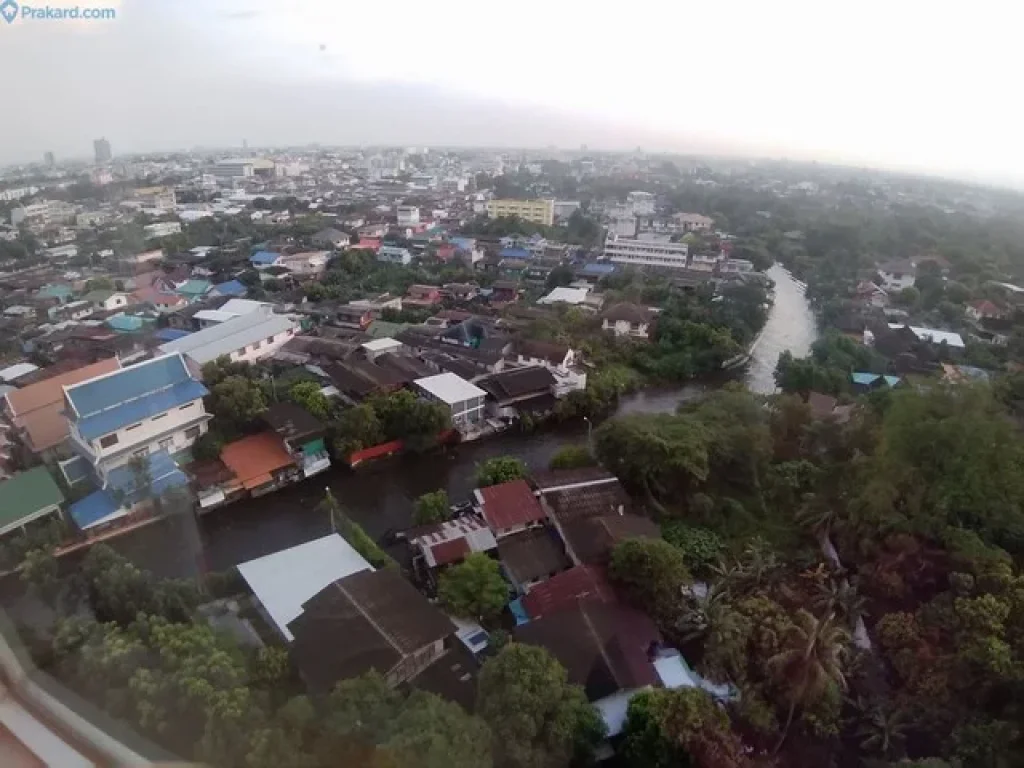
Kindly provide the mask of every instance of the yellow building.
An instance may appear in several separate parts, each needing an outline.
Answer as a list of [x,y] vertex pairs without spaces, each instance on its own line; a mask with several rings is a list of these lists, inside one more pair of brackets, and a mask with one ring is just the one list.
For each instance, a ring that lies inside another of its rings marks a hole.
[[554,218],[554,200],[546,199],[521,200],[516,199],[498,199],[487,202],[487,212],[491,218],[515,216],[527,221],[552,227]]

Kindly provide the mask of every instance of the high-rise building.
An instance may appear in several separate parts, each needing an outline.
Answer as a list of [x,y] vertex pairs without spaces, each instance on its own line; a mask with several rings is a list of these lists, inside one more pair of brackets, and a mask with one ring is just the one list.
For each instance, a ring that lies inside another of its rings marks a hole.
[[56,165],[55,156],[53,152],[46,152],[44,155],[44,162],[47,167],[52,168]]
[[248,143],[247,139],[243,139],[242,142],[242,149],[247,151],[248,147]]
[[102,164],[109,163],[112,158],[111,144],[105,138],[101,138],[94,141],[94,154],[96,164]]

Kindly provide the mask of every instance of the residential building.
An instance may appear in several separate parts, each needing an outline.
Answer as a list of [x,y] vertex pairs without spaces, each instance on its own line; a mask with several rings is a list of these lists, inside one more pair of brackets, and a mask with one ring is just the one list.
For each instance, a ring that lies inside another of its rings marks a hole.
[[[223,446],[219,459],[232,475],[231,485],[255,497],[274,491],[301,478],[301,473],[295,457],[290,453],[281,437],[269,431],[246,436]],[[204,507],[212,506],[207,495],[200,499]]]
[[291,402],[280,402],[270,405],[261,417],[283,442],[286,449],[295,460],[302,471],[303,478],[308,478],[329,468],[331,463],[325,444],[326,428],[322,423],[305,409]]
[[144,233],[147,240],[167,237],[181,233],[182,229],[181,223],[177,221],[167,221],[163,222],[159,222],[144,226]]
[[543,413],[552,411],[556,404],[556,379],[548,368],[541,366],[530,366],[492,374],[477,380],[476,384],[487,393],[491,400],[491,412],[498,417],[516,417],[524,412],[533,413]]
[[676,213],[673,218],[679,228],[685,232],[708,232],[713,230],[714,223],[712,218],[700,214],[683,212],[681,213]]
[[687,269],[689,249],[687,243],[674,243],[664,240],[619,238],[612,236],[606,240],[603,252],[603,258],[612,262],[626,266],[645,267],[657,267],[677,269]]
[[161,345],[159,349],[162,354],[183,354],[200,367],[221,357],[227,357],[233,362],[251,362],[271,356],[298,332],[298,324],[290,317],[273,313],[269,307],[262,307],[254,311],[200,330],[185,337]]
[[576,211],[580,209],[581,205],[580,201],[560,201],[556,200],[553,205],[553,214],[555,219],[567,219]]
[[346,233],[337,229],[328,227],[319,231],[312,236],[311,240],[314,245],[340,250],[348,247],[350,243],[350,236]]
[[61,516],[61,509],[65,499],[60,488],[46,467],[37,467],[17,474],[0,482],[0,538],[19,531],[24,532],[33,522],[46,518],[59,520]]
[[387,245],[381,245],[377,252],[376,257],[378,261],[406,266],[410,264],[412,260],[412,254],[409,249],[402,247]]
[[627,207],[631,209],[634,215],[639,216],[652,216],[655,212],[655,196],[651,193],[640,191],[633,191],[627,194]]
[[496,199],[487,202],[486,207],[487,213],[491,218],[506,217],[515,217],[541,225],[552,226],[554,221],[554,207],[555,201],[550,199],[534,199],[530,200],[508,199]]
[[576,362],[576,352],[567,345],[554,342],[540,341],[528,339],[523,339],[516,342],[515,347],[516,363],[525,366],[538,365],[564,372],[568,370]]
[[110,311],[116,309],[129,305],[129,297],[126,293],[107,290],[99,289],[89,292],[83,296],[83,300],[90,302],[99,309]]
[[164,186],[138,187],[134,192],[134,199],[144,207],[165,210],[173,210],[176,206],[177,202],[175,192],[173,187]]
[[420,222],[420,212],[418,206],[405,205],[401,205],[396,208],[397,225],[401,227],[417,226]]
[[250,178],[255,175],[255,161],[248,159],[225,159],[217,162],[213,168],[212,173],[215,178],[219,180],[226,181]]
[[419,526],[406,532],[406,539],[413,554],[415,567],[422,566],[429,570],[460,562],[470,553],[494,551],[497,547],[497,542],[492,532],[480,516],[470,513],[434,524]]
[[498,540],[542,525],[547,516],[530,487],[524,479],[513,481],[474,490],[474,500],[484,520]]
[[271,267],[282,265],[283,254],[277,252],[267,251],[257,251],[251,255],[249,260],[251,265],[257,269],[265,269]]
[[360,571],[373,571],[372,566],[344,539],[335,532],[326,536],[237,565],[240,574],[247,583],[255,596],[257,609],[270,626],[278,632],[286,642],[291,643],[295,639],[288,627],[302,612],[302,605],[330,584]]
[[565,554],[557,534],[553,529],[542,526],[499,538],[497,546],[498,554],[504,573],[519,595],[525,595],[532,589],[556,574],[570,568],[572,564]]
[[651,310],[632,303],[619,303],[611,307],[602,314],[602,331],[611,332],[618,337],[628,337],[644,339],[649,338],[650,330],[654,314]]
[[582,288],[559,286],[554,288],[551,292],[537,300],[537,303],[543,305],[564,304],[572,306],[577,306],[583,304],[586,300],[590,291],[589,287]]
[[441,303],[441,290],[437,286],[416,284],[409,287],[407,294],[403,299],[403,306],[412,307],[416,307],[431,308]]
[[965,313],[968,317],[976,322],[984,320],[998,320],[1005,319],[1008,315],[1008,313],[988,299],[980,299],[972,302],[968,304]]
[[6,393],[2,405],[5,418],[14,428],[22,446],[28,454],[46,460],[65,455],[69,431],[68,422],[63,412],[64,404],[64,388],[118,370],[121,366],[116,358],[109,358],[96,363],[72,370]]
[[193,375],[182,354],[169,354],[81,382],[64,388],[64,412],[68,420],[72,450],[87,461],[101,479],[111,469],[127,463],[133,458],[161,451],[171,454],[189,448],[206,430],[210,415],[206,413],[203,401],[209,390]]
[[200,300],[208,294],[212,289],[212,282],[202,279],[188,279],[175,288],[175,293],[187,300],[190,304]]
[[326,269],[331,254],[327,251],[309,251],[293,254],[286,254],[282,256],[279,265],[287,269],[293,274],[299,276],[313,276],[322,274]]
[[470,428],[484,420],[484,402],[486,394],[482,389],[452,373],[447,372],[415,380],[413,385],[428,399],[443,404],[449,411],[453,426],[460,429]]
[[327,586],[303,604],[300,615],[288,624],[288,630],[294,637],[293,648],[302,676],[309,687],[318,692],[330,691],[338,682],[375,671],[392,687],[409,681],[445,654],[445,641],[455,633],[455,627],[449,618],[433,605],[403,577],[398,569],[385,568],[377,571],[360,570]]
[[916,264],[911,260],[905,259],[887,262],[878,266],[878,272],[883,282],[883,287],[891,293],[896,293],[915,284],[916,280]]
[[908,328],[918,340],[923,341],[935,346],[947,345],[951,350],[957,350],[961,351],[965,348],[965,344],[961,336],[957,333],[935,329],[911,326],[899,323],[890,323],[888,328],[895,329]]

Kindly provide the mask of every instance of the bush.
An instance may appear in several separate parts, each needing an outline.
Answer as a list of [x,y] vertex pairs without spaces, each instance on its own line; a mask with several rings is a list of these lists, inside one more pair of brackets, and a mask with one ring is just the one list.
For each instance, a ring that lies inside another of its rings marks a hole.
[[527,477],[528,469],[522,460],[509,456],[491,458],[478,466],[476,481],[479,488],[509,482]]
[[451,513],[448,495],[444,489],[423,494],[417,499],[413,519],[416,525],[425,525],[444,521],[450,517]]
[[590,451],[588,447],[580,445],[571,445],[561,448],[552,458],[548,467],[552,470],[591,467],[597,464],[596,460]]
[[711,566],[716,565],[725,547],[721,539],[714,531],[701,527],[688,525],[680,521],[671,521],[662,526],[662,534],[666,540],[682,552],[686,564],[694,575],[706,576]]

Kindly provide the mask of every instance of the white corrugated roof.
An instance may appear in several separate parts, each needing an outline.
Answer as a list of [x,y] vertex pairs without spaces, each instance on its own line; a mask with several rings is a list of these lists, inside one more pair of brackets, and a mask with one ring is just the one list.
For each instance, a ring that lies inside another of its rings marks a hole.
[[390,349],[394,349],[402,346],[402,342],[400,342],[395,339],[388,337],[374,339],[360,345],[365,349],[372,352],[382,352]]
[[161,345],[160,350],[164,354],[180,352],[187,355],[197,363],[201,365],[260,341],[296,327],[296,323],[287,316],[273,314],[263,309],[259,314],[251,313],[211,326],[189,335]]
[[486,396],[486,394],[482,389],[452,373],[448,372],[415,380],[414,384],[436,397],[443,402],[450,405],[473,398]]
[[580,304],[584,302],[589,292],[589,288],[585,289],[581,288],[556,287],[547,295],[538,300],[538,304],[564,303],[573,304]]
[[26,362],[21,362],[0,370],[0,381],[9,382],[31,373],[39,369],[39,366]]
[[[945,342],[951,347],[960,348],[964,348],[965,344],[961,336],[957,333],[920,327],[906,326],[921,340],[937,344]],[[898,323],[894,324],[890,323],[888,327],[896,329],[904,326]]]
[[354,548],[338,534],[331,535],[240,564],[238,569],[276,626],[289,643],[294,639],[286,626],[302,613],[301,606],[327,586],[338,580],[361,571],[374,569]]

